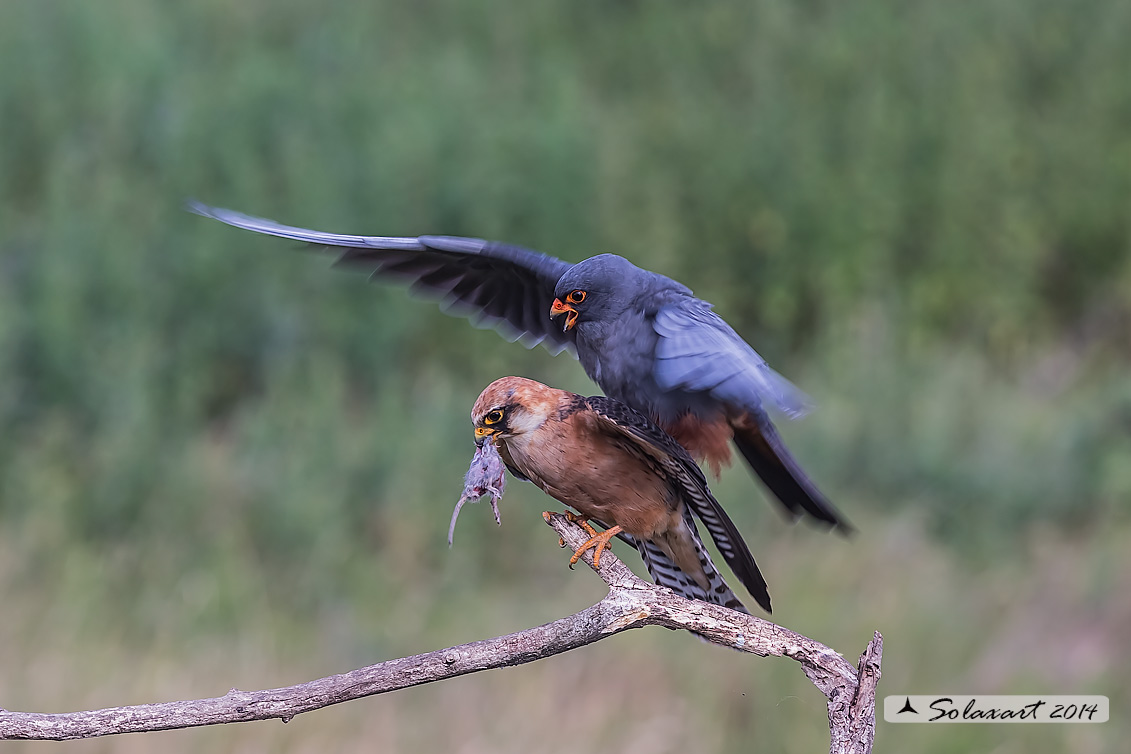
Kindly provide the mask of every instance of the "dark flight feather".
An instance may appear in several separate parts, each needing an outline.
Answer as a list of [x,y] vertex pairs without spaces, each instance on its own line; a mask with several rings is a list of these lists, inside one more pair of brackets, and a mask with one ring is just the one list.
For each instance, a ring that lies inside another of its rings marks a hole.
[[334,265],[363,269],[374,279],[407,283],[415,294],[442,300],[445,312],[471,319],[476,326],[496,329],[510,340],[518,340],[528,347],[541,344],[554,354],[565,350],[574,351],[575,332],[563,332],[549,317],[555,283],[571,265],[563,261],[522,247],[471,238],[440,236],[400,237],[363,236],[329,233],[283,225],[270,220],[193,202],[187,206],[191,212],[246,230],[336,249],[340,254]]

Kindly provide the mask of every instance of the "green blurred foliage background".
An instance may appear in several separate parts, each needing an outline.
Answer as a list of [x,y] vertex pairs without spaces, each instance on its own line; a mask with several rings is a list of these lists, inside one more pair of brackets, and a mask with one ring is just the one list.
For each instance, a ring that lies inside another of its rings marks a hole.
[[[360,234],[464,234],[521,243],[573,261],[606,250],[682,280],[706,298],[780,370],[815,396],[819,411],[782,429],[805,466],[862,531],[851,541],[783,523],[742,469],[731,468],[715,486],[767,572],[780,622],[856,657],[875,628],[886,634],[882,693],[1109,693],[1113,720],[1104,726],[879,726],[876,751],[1115,752],[1131,732],[1131,382],[1131,45],[1131,5],[1110,0],[618,2],[587,0],[386,3],[204,0],[174,4],[145,0],[6,0],[0,8],[0,707],[48,712],[200,696],[288,683],[533,625],[586,606],[604,591],[592,574],[570,571],[537,512],[555,505],[527,484],[511,483],[498,530],[482,506],[465,511],[451,551],[444,531],[472,450],[467,411],[481,387],[502,374],[522,374],[581,392],[595,392],[573,360],[511,345],[395,290],[329,269],[327,260],[184,213],[187,196],[300,225]],[[828,743],[822,699],[791,661],[744,659],[680,635],[647,629],[529,667],[478,675],[277,722],[58,745],[68,751],[568,751],[586,733],[606,751],[821,751]],[[7,745],[3,751],[52,751],[52,745]]]

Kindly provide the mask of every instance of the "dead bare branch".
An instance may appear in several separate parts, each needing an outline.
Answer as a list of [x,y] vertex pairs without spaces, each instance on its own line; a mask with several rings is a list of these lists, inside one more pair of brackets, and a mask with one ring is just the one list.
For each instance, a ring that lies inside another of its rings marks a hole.
[[[64,740],[278,718],[286,722],[297,714],[360,698],[485,670],[527,663],[589,644],[627,629],[650,625],[692,630],[712,642],[757,655],[789,657],[799,662],[807,676],[827,698],[832,754],[865,754],[871,751],[875,727],[875,688],[880,675],[882,639],[877,631],[860,660],[859,671],[834,650],[773,623],[718,606],[687,599],[639,578],[607,550],[597,572],[611,589],[600,602],[576,614],[516,633],[382,663],[293,686],[257,691],[232,690],[217,698],[128,706],[60,714],[29,713],[0,710],[0,739]],[[556,513],[546,519],[570,547],[577,548],[588,538],[581,528]],[[584,554],[585,562],[593,567],[591,553]]]

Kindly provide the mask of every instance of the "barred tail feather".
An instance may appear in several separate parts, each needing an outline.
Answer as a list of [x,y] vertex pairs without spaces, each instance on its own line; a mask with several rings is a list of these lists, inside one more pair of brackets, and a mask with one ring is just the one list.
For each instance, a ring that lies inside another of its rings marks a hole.
[[698,583],[682,570],[655,544],[642,540],[636,540],[636,545],[653,581],[658,585],[666,587],[685,597],[719,605],[741,612],[749,614],[748,610],[729,587],[721,575],[714,566],[709,554],[697,535],[694,538],[701,566],[709,581],[709,589],[705,591]]

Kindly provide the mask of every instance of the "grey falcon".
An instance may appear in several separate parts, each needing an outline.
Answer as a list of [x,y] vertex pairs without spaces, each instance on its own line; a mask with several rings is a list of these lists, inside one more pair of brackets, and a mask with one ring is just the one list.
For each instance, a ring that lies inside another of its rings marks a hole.
[[411,291],[440,301],[445,312],[469,318],[476,327],[494,327],[505,337],[531,347],[540,344],[555,354],[568,350],[578,358],[586,373],[607,395],[649,416],[698,459],[707,462],[715,473],[730,461],[732,440],[753,471],[780,502],[791,521],[805,515],[848,534],[852,526],[812,482],[789,451],[766,410],[769,406],[792,418],[808,411],[807,396],[776,372],[704,301],[676,280],[638,267],[615,254],[600,254],[574,264],[519,246],[473,238],[446,236],[393,237],[338,234],[295,227],[191,201],[188,210],[238,228],[325,247],[338,254],[336,264],[365,270],[373,279],[408,283]]

